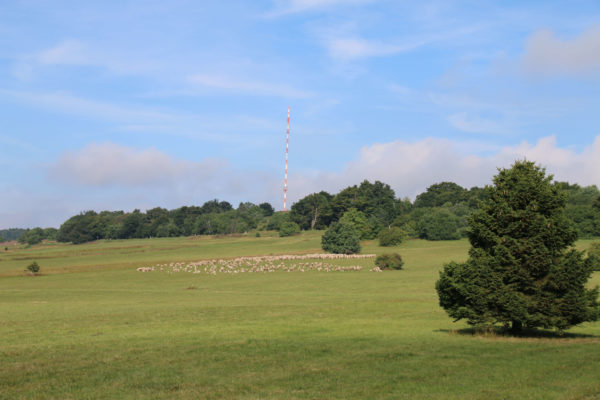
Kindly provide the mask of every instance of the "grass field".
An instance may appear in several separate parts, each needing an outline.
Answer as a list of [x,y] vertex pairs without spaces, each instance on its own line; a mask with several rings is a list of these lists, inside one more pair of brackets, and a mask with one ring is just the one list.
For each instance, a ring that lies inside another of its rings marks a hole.
[[[465,241],[437,242],[409,241],[394,249],[405,259],[404,270],[374,273],[372,259],[351,260],[364,268],[357,272],[287,272],[207,275],[186,273],[136,272],[136,268],[160,263],[253,255],[318,253],[321,234],[313,232],[294,237],[185,238],[109,241],[80,245],[45,244],[31,247],[10,246],[0,253],[0,399],[152,399],[156,398],[219,399],[600,399],[600,322],[583,324],[560,336],[549,333],[520,338],[472,333],[463,322],[453,323],[438,305],[434,285],[443,262],[465,260],[469,244]],[[40,264],[42,276],[30,277],[22,271],[34,259]],[[390,251],[364,242],[363,254]],[[600,285],[600,273],[595,274],[589,284]],[[584,249],[590,242],[580,241],[578,245]]]

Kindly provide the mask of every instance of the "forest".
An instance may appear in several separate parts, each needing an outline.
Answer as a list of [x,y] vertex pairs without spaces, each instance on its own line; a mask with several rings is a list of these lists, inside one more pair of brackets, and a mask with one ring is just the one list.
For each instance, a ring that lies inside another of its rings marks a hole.
[[[333,223],[341,220],[353,224],[360,233],[361,239],[375,239],[384,229],[395,227],[400,228],[406,237],[433,240],[452,240],[467,236],[467,220],[486,195],[484,189],[479,187],[464,188],[454,182],[442,182],[431,185],[413,201],[407,198],[397,198],[393,189],[387,184],[377,181],[373,183],[366,180],[359,184],[347,187],[334,195],[324,191],[310,194],[293,204],[289,212],[276,212],[270,203],[255,204],[248,202],[240,203],[236,209],[228,201],[210,200],[199,206],[185,206],[171,210],[158,207],[143,212],[137,209],[131,212],[117,211],[85,211],[68,219],[57,229],[52,228],[16,229],[0,231],[0,237],[9,240],[18,239],[21,243],[36,244],[46,239],[77,244],[102,239],[114,239],[241,234],[251,231],[280,230],[284,225],[286,233],[301,230],[326,229]],[[600,237],[600,192],[595,185],[585,187],[565,182],[554,182],[567,196],[566,216],[573,224],[580,238]]]

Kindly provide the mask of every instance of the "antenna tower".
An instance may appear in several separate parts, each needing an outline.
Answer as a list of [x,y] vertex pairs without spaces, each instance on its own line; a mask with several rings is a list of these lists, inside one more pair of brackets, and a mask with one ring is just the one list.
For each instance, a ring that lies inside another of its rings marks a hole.
[[287,210],[286,206],[287,196],[287,187],[288,165],[289,142],[290,126],[290,107],[288,107],[287,114],[287,119],[286,138],[286,142],[285,165],[285,171],[284,186],[283,193],[284,191],[283,200],[283,211],[286,212]]

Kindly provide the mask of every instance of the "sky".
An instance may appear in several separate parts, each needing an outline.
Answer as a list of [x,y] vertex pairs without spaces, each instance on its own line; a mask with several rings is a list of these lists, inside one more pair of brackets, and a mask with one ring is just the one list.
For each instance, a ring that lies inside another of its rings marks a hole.
[[88,210],[146,210],[158,206],[171,209],[186,205],[200,205],[215,198],[232,202],[267,202],[282,210],[287,108],[291,108],[288,205],[311,193],[323,190],[333,193],[364,180],[388,182],[398,197],[411,199],[436,182],[453,181],[467,188],[489,184],[499,168],[509,167],[517,158],[535,161],[558,180],[600,187],[600,4],[597,0],[545,1],[257,0],[184,1],[126,0],[81,1],[3,0],[0,4],[0,228],[57,227],[69,217]]

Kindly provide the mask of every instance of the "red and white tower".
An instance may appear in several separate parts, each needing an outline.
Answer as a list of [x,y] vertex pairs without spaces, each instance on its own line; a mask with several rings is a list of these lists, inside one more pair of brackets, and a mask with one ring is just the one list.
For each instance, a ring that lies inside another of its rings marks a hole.
[[290,126],[290,107],[288,107],[287,114],[286,142],[285,163],[285,171],[284,186],[283,193],[284,191],[283,202],[283,212],[287,211],[286,205],[287,197],[287,187],[288,165],[289,142]]

